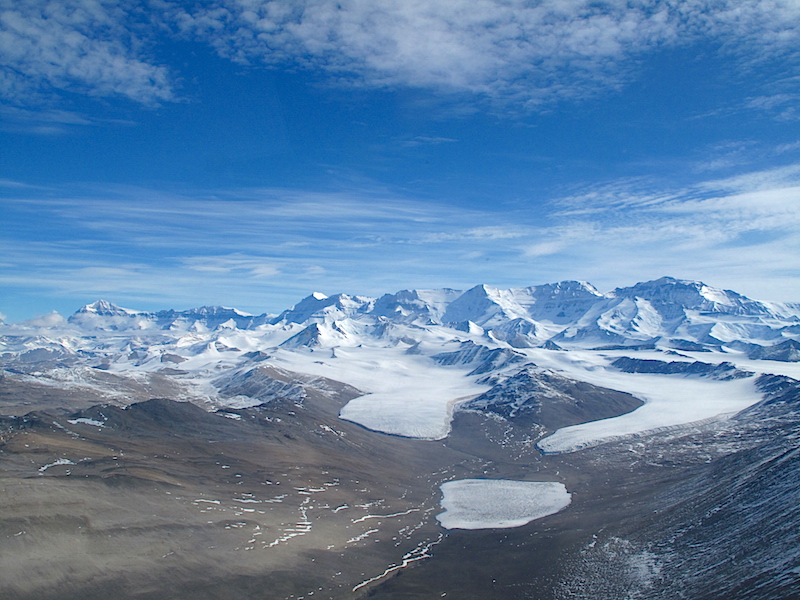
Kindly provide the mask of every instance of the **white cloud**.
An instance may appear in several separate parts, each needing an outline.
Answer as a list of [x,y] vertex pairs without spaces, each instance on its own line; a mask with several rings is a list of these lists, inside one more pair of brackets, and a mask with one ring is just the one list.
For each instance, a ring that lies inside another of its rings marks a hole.
[[[15,106],[0,106],[0,116],[2,120],[0,124],[0,129],[5,131],[33,133],[47,135],[58,135],[68,133],[77,126],[84,126],[111,123],[119,125],[135,125],[131,121],[116,119],[99,119],[77,112],[40,107],[37,111]],[[17,100],[13,98],[6,98],[10,100]],[[0,99],[3,94],[0,90]]]
[[[20,239],[0,241],[0,252],[9,263],[0,269],[0,286],[44,290],[59,296],[80,297],[80,304],[102,296],[135,306],[138,299],[165,299],[161,305],[232,304],[252,312],[284,308],[312,289],[380,294],[400,281],[429,286],[441,278],[441,269],[459,265],[465,245],[490,244],[508,234],[490,227],[490,217],[435,204],[394,197],[369,190],[329,193],[256,189],[222,192],[197,191],[171,195],[151,190],[131,188],[105,188],[59,198],[52,192],[9,200],[8,223],[28,220],[33,213],[53,231],[64,231],[63,239],[35,242]],[[459,234],[436,242],[422,240],[438,232]]]
[[796,184],[798,164],[777,169],[750,173],[730,179],[702,182],[679,189],[666,189],[651,182],[649,190],[645,181],[609,183],[554,203],[557,211],[552,215],[560,225],[544,229],[545,241],[520,248],[528,256],[547,255],[549,261],[573,269],[574,277],[589,280],[601,287],[613,282],[615,273],[627,273],[630,282],[661,274],[700,279],[749,294],[757,298],[796,301],[800,298],[800,273],[797,269],[797,257],[800,253],[800,185]]
[[[22,323],[24,325],[34,327],[42,327],[46,328],[51,327],[59,327],[66,324],[66,319],[55,310],[45,315],[39,315]],[[1,317],[0,321],[4,320]]]
[[538,242],[529,246],[526,246],[523,251],[525,256],[529,258],[538,258],[544,256],[553,255],[564,249],[566,245],[565,241],[548,241]]
[[789,143],[779,145],[774,148],[774,153],[779,155],[782,154],[797,151],[795,150],[800,150],[800,141]]
[[419,135],[401,142],[401,146],[409,148],[423,146],[434,146],[446,143],[454,143],[459,141],[453,138],[434,136],[425,136]]
[[[454,241],[483,240],[506,240],[525,237],[528,231],[524,228],[511,224],[501,224],[466,228],[456,227],[449,231],[437,231],[413,236],[407,240],[416,243],[436,243]],[[433,220],[438,225],[443,216]],[[453,220],[453,216],[449,216],[447,220]]]
[[219,0],[209,7],[193,11],[176,8],[173,18],[182,31],[212,43],[221,54],[242,62],[261,61],[273,64],[292,62],[326,70],[339,81],[375,86],[400,85],[483,95],[491,100],[512,101],[534,106],[557,99],[582,97],[623,81],[634,59],[661,46],[688,44],[701,38],[721,41],[725,49],[745,63],[796,52],[800,9],[796,2],[743,0],[665,2],[613,0],[600,3],[589,0],[544,0],[534,3],[518,0],[303,0]]
[[[287,2],[255,2],[248,0],[229,0],[193,14],[182,12],[177,18],[183,29],[211,42],[224,55],[239,61],[262,60],[273,64],[292,60],[327,70],[340,80],[371,85],[401,85],[476,93],[488,96],[512,96],[526,102],[537,102],[545,97],[584,95],[584,87],[607,82],[616,62],[642,49],[676,36],[675,24],[663,13],[656,14],[618,2],[606,3],[603,7],[587,1],[568,3],[546,0],[535,5],[521,1],[469,0],[425,1],[362,0]],[[568,84],[559,78],[567,69],[577,81]]]
[[800,95],[793,93],[776,93],[774,94],[761,96],[750,98],[745,104],[745,108],[758,110],[773,114],[776,119],[783,121],[795,121],[800,120],[800,114],[796,108]]
[[52,89],[76,91],[99,96],[121,95],[145,104],[172,100],[174,96],[168,72],[165,67],[152,64],[142,57],[141,42],[132,31],[136,19],[131,14],[137,4],[128,1],[94,0],[0,0],[0,54],[3,66],[0,70],[0,97],[22,104],[30,102],[33,96],[49,93]]
[[[120,95],[148,105],[176,99],[172,74],[147,52],[159,37],[173,33],[212,45],[218,53],[234,61],[325,70],[331,81],[358,86],[405,86],[476,95],[492,102],[535,109],[554,101],[583,98],[622,84],[630,77],[638,59],[661,48],[711,40],[744,66],[797,55],[800,44],[800,5],[790,0],[686,0],[679,2],[652,0],[539,0],[214,0],[198,3],[158,0],[142,3],[131,0],[0,0],[0,97],[22,104],[60,89],[101,96]],[[782,118],[796,118],[791,91],[751,97],[750,108],[778,111]],[[441,143],[448,139],[420,136],[407,145]]]
[[683,190],[684,199],[691,195],[699,202],[708,205],[715,203],[722,209],[733,210],[744,207],[752,210],[760,206],[766,206],[768,210],[781,205],[782,211],[798,215],[796,208],[798,204],[797,190],[800,189],[800,164],[791,164],[779,167],[746,173],[722,179],[711,180],[698,183],[690,190]]
[[552,202],[556,210],[553,216],[562,217],[577,217],[615,211],[623,218],[628,210],[645,208],[659,205],[674,198],[674,192],[660,188],[647,178],[636,178],[592,185],[573,194],[556,199]]
[[477,227],[470,229],[466,232],[467,236],[477,239],[494,240],[504,240],[518,238],[524,236],[526,232],[523,228],[505,224],[501,226],[489,226]]
[[232,274],[241,273],[255,279],[274,277],[280,273],[280,267],[265,257],[252,256],[239,253],[235,253],[227,255],[192,256],[183,258],[182,262],[190,269],[213,274]]

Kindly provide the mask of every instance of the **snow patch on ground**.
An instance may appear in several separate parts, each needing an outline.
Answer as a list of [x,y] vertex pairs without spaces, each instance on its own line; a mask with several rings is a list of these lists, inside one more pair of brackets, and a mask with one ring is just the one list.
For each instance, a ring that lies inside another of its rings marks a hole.
[[215,404],[221,408],[240,409],[244,409],[249,408],[263,404],[263,400],[246,396],[239,395],[237,396],[226,398],[215,398]]
[[218,412],[219,415],[229,419],[240,421],[242,420],[242,416],[236,413],[220,412]]
[[104,422],[92,419],[86,418],[78,418],[74,419],[69,419],[67,422],[74,425],[79,424],[84,424],[99,427],[103,427],[105,426]]
[[55,462],[47,464],[39,468],[39,473],[44,473],[48,469],[52,467],[64,465],[76,465],[73,461],[63,458],[59,458]]
[[441,485],[443,496],[441,505],[444,511],[435,517],[445,529],[481,529],[518,527],[540,518],[559,512],[571,503],[571,495],[562,483],[552,482],[530,482],[505,480],[466,479],[447,482]]

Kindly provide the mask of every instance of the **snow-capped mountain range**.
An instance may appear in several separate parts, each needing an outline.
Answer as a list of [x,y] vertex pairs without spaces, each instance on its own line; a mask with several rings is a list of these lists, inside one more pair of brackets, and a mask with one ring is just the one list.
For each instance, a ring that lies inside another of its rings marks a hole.
[[[118,384],[103,383],[100,376],[169,384],[168,390],[209,408],[252,405],[277,398],[298,398],[297,385],[287,397],[287,380],[276,385],[274,376],[252,377],[256,369],[270,368],[343,382],[365,392],[342,409],[341,416],[378,431],[420,438],[446,437],[453,411],[477,406],[469,401],[531,368],[629,394],[639,398],[646,406],[620,418],[570,426],[542,442],[542,449],[561,451],[595,443],[611,437],[706,419],[745,408],[760,398],[747,378],[713,378],[704,367],[682,370],[623,369],[615,361],[634,352],[643,360],[681,363],[728,364],[744,373],[776,373],[800,377],[800,304],[763,302],[698,282],[666,277],[603,293],[587,282],[572,281],[506,290],[483,285],[467,290],[406,290],[378,297],[312,294],[279,315],[251,315],[225,306],[146,312],[122,308],[103,299],[83,307],[56,326],[1,325],[0,354],[5,371],[62,386],[82,386],[124,404],[136,400]],[[706,401],[698,404],[687,400],[700,394]],[[242,379],[261,382],[242,387]]]
[[732,341],[754,342],[763,345],[800,336],[800,304],[773,303],[753,300],[732,291],[714,288],[699,282],[664,277],[602,294],[590,283],[570,281],[523,288],[503,289],[480,285],[466,291],[450,290],[405,290],[375,299],[363,296],[312,294],[279,315],[251,315],[232,308],[213,306],[180,311],[166,310],[153,313],[125,309],[103,300],[84,306],[69,318],[69,323],[82,330],[123,331],[149,330],[206,332],[221,329],[255,330],[278,326],[285,331],[291,331],[293,325],[306,325],[307,334],[295,341],[294,345],[329,345],[323,337],[332,336],[341,345],[357,345],[363,335],[383,335],[391,325],[442,326],[479,334],[514,347],[535,347],[549,341],[570,346],[589,347],[604,344],[638,345],[644,342],[680,346],[684,340],[715,348]]

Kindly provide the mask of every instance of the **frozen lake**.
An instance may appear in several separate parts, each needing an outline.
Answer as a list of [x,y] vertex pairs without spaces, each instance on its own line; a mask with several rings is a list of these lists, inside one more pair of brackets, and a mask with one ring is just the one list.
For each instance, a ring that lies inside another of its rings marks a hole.
[[445,529],[481,529],[518,527],[540,518],[559,512],[570,504],[571,496],[562,483],[552,482],[530,482],[507,480],[467,479],[447,482],[441,485],[443,496],[441,504],[444,511],[435,517]]

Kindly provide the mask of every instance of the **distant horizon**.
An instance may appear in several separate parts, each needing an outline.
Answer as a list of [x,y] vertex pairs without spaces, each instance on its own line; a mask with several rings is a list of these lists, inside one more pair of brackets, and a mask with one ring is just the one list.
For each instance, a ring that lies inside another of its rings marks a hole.
[[586,280],[606,290],[669,273],[772,302],[800,302],[800,4],[749,1],[512,3],[499,0],[423,2],[300,0],[131,3],[82,0],[5,2],[0,27],[0,312],[15,322],[104,298],[123,305],[153,307],[228,305],[252,312],[290,305],[316,289],[327,294],[446,287],[465,289],[482,282],[505,288],[565,280]]

